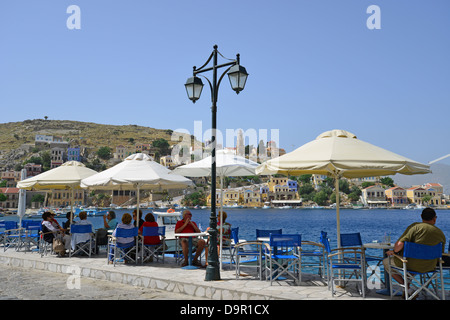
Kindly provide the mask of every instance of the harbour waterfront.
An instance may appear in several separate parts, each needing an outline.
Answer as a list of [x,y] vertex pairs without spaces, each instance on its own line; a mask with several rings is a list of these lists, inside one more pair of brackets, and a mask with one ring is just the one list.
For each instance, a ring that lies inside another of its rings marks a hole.
[[[77,267],[83,277],[105,280],[130,285],[135,288],[146,287],[187,294],[194,297],[217,300],[224,299],[301,299],[314,300],[319,299],[358,300],[362,299],[357,292],[343,291],[333,299],[326,285],[316,279],[317,275],[305,275],[302,286],[287,286],[283,283],[272,286],[266,281],[256,281],[243,278],[236,280],[233,269],[222,271],[222,281],[216,282],[204,281],[204,272],[200,269],[187,273],[174,263],[159,264],[159,263],[142,266],[131,266],[123,265],[116,267],[105,264],[105,256],[88,258],[59,258],[49,255],[42,258],[39,255],[8,250],[0,254],[0,263],[12,267],[27,268],[60,273],[67,275],[67,268]],[[318,209],[227,209],[228,218],[234,227],[239,227],[242,238],[255,239],[255,228],[282,228],[284,233],[299,232],[305,240],[317,240],[321,230],[327,231],[334,247],[336,242],[336,210]],[[342,209],[341,214],[342,232],[361,232],[364,243],[382,239],[386,233],[392,232],[390,237],[394,241],[411,222],[420,221],[421,210],[358,210]],[[450,223],[450,212],[446,210],[437,210],[438,224],[448,236]],[[208,225],[210,213],[208,209],[192,210],[194,219],[205,229]],[[18,296],[19,292],[12,289],[8,292],[4,290],[3,299],[28,299],[24,296]],[[147,299],[150,293],[146,291],[133,293],[133,289],[129,288],[130,299]],[[67,290],[63,276],[58,291],[67,294],[66,299],[72,299]],[[373,289],[365,299],[389,299],[389,297],[377,295]],[[101,227],[103,217],[90,217],[96,228]],[[92,295],[102,291],[92,282]],[[131,210],[116,210],[118,218]],[[50,274],[38,273],[37,277],[49,278]],[[152,297],[166,298],[162,291]],[[114,283],[107,289],[114,293]],[[76,291],[74,297],[84,299]],[[14,216],[8,216],[3,219],[18,219]],[[167,298],[179,299],[181,296],[169,296]],[[66,219],[58,218],[61,223]],[[91,294],[86,293],[85,299]],[[143,210],[145,215],[149,210]],[[14,274],[20,271],[12,270]],[[103,295],[105,299],[109,295]],[[132,298],[133,294],[138,296]]]
[[[337,240],[336,229],[336,209],[266,209],[241,208],[237,209],[225,209],[228,215],[227,221],[234,227],[239,227],[239,238],[249,240],[256,239],[255,229],[283,229],[283,233],[301,233],[303,240],[318,241],[321,231],[327,232],[332,247],[336,247]],[[392,243],[396,241],[410,223],[422,221],[420,215],[423,210],[417,209],[413,210],[397,209],[340,209],[341,233],[361,232],[363,242],[384,241],[385,237],[390,235]],[[437,225],[444,233],[448,240],[450,236],[450,210],[436,210],[437,216]],[[190,209],[193,214],[193,219],[203,231],[209,226],[210,209]],[[103,227],[103,216],[88,217],[96,229]],[[114,210],[119,221],[124,213],[132,213],[131,209]],[[157,212],[163,210],[142,209],[144,218],[147,212]],[[9,220],[16,220],[18,216],[6,216],[0,219]],[[67,218],[56,218],[61,224]]]

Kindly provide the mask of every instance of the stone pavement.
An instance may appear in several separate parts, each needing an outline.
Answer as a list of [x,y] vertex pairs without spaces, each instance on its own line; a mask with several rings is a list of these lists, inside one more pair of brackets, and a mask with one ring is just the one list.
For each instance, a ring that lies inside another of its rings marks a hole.
[[[293,286],[287,281],[274,282],[272,287],[268,281],[260,281],[247,276],[236,279],[234,270],[221,270],[221,281],[205,281],[205,269],[189,270],[181,269],[172,258],[166,258],[166,263],[154,262],[142,265],[117,264],[115,267],[106,263],[106,255],[87,257],[60,258],[50,254],[43,257],[36,253],[28,252],[17,252],[10,248],[6,252],[0,251],[0,267],[13,276],[7,276],[2,271],[0,286],[0,299],[34,299],[51,298],[60,299],[153,299],[157,298],[166,299],[201,299],[226,300],[363,300],[352,285],[344,289],[339,289],[337,294],[333,298],[325,283],[317,275],[303,274],[302,283],[298,286]],[[366,300],[375,299],[389,300],[389,297],[376,294],[373,289],[366,294]],[[51,290],[42,291],[42,284],[55,283]],[[21,281],[20,284],[26,283],[23,289],[14,289],[15,281]],[[2,289],[10,282],[10,288]],[[26,293],[27,286],[33,289]],[[12,278],[20,279],[21,275],[23,280],[12,280]]]

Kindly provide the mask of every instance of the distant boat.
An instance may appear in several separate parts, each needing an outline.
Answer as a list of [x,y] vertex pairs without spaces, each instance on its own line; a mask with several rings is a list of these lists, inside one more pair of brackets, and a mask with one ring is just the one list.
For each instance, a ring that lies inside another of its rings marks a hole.
[[87,213],[88,216],[102,216],[108,213],[108,210],[102,210],[95,207],[89,207],[87,208],[77,208],[74,213],[77,215],[81,212],[83,211]]
[[292,206],[286,205],[277,207],[275,208],[279,209],[292,209]]

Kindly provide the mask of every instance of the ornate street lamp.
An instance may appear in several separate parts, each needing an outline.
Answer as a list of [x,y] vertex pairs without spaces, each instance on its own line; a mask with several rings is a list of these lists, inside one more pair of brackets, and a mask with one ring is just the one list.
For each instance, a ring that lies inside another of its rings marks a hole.
[[194,104],[200,97],[202,91],[203,85],[203,84],[200,78],[199,78],[195,76],[190,78],[186,82],[185,86],[189,99],[193,101]]
[[[217,63],[218,54],[222,55],[217,51],[218,46],[216,44],[212,53],[203,66],[197,69],[194,65],[193,72],[193,76],[187,80],[185,86],[189,99],[195,103],[200,97],[203,86],[201,79],[195,75],[205,72],[213,70],[213,77],[212,82],[205,77],[210,86],[212,103],[212,152],[211,175],[211,204],[210,227],[209,231],[210,239],[205,281],[220,280],[220,274],[217,247],[217,237],[216,200],[216,140],[217,118],[217,107],[218,89],[222,79],[227,72],[230,82],[232,88],[237,94],[244,89],[246,81],[248,75],[244,67],[240,66],[240,57],[238,53],[236,59],[226,63],[219,65]],[[228,67],[222,74],[217,80],[217,70],[224,67]],[[207,67],[207,66],[213,59],[213,67]]]

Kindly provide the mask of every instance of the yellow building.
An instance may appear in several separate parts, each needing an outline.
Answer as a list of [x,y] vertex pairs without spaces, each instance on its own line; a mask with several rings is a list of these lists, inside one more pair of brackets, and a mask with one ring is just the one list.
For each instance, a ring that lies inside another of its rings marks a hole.
[[[224,189],[223,192],[223,205],[225,206],[237,204],[242,204],[243,200],[243,194],[240,189],[236,188],[231,188],[229,189]],[[220,205],[221,201],[222,190],[217,188],[216,193],[216,205]],[[211,196],[210,193],[207,197],[207,204],[211,206]]]
[[414,203],[420,205],[424,204],[423,203],[422,200],[423,196],[428,194],[427,190],[419,186],[415,186],[415,187],[408,188],[406,194],[408,199],[410,203]]
[[261,195],[259,191],[252,190],[250,189],[246,189],[243,194],[243,204],[248,207],[261,207],[263,203]]
[[[50,195],[49,200],[49,205],[56,208],[70,206],[71,204],[71,197],[72,191],[70,190],[53,190]],[[73,205],[75,206],[80,205],[84,205],[85,203],[84,190],[74,190],[74,201]]]

